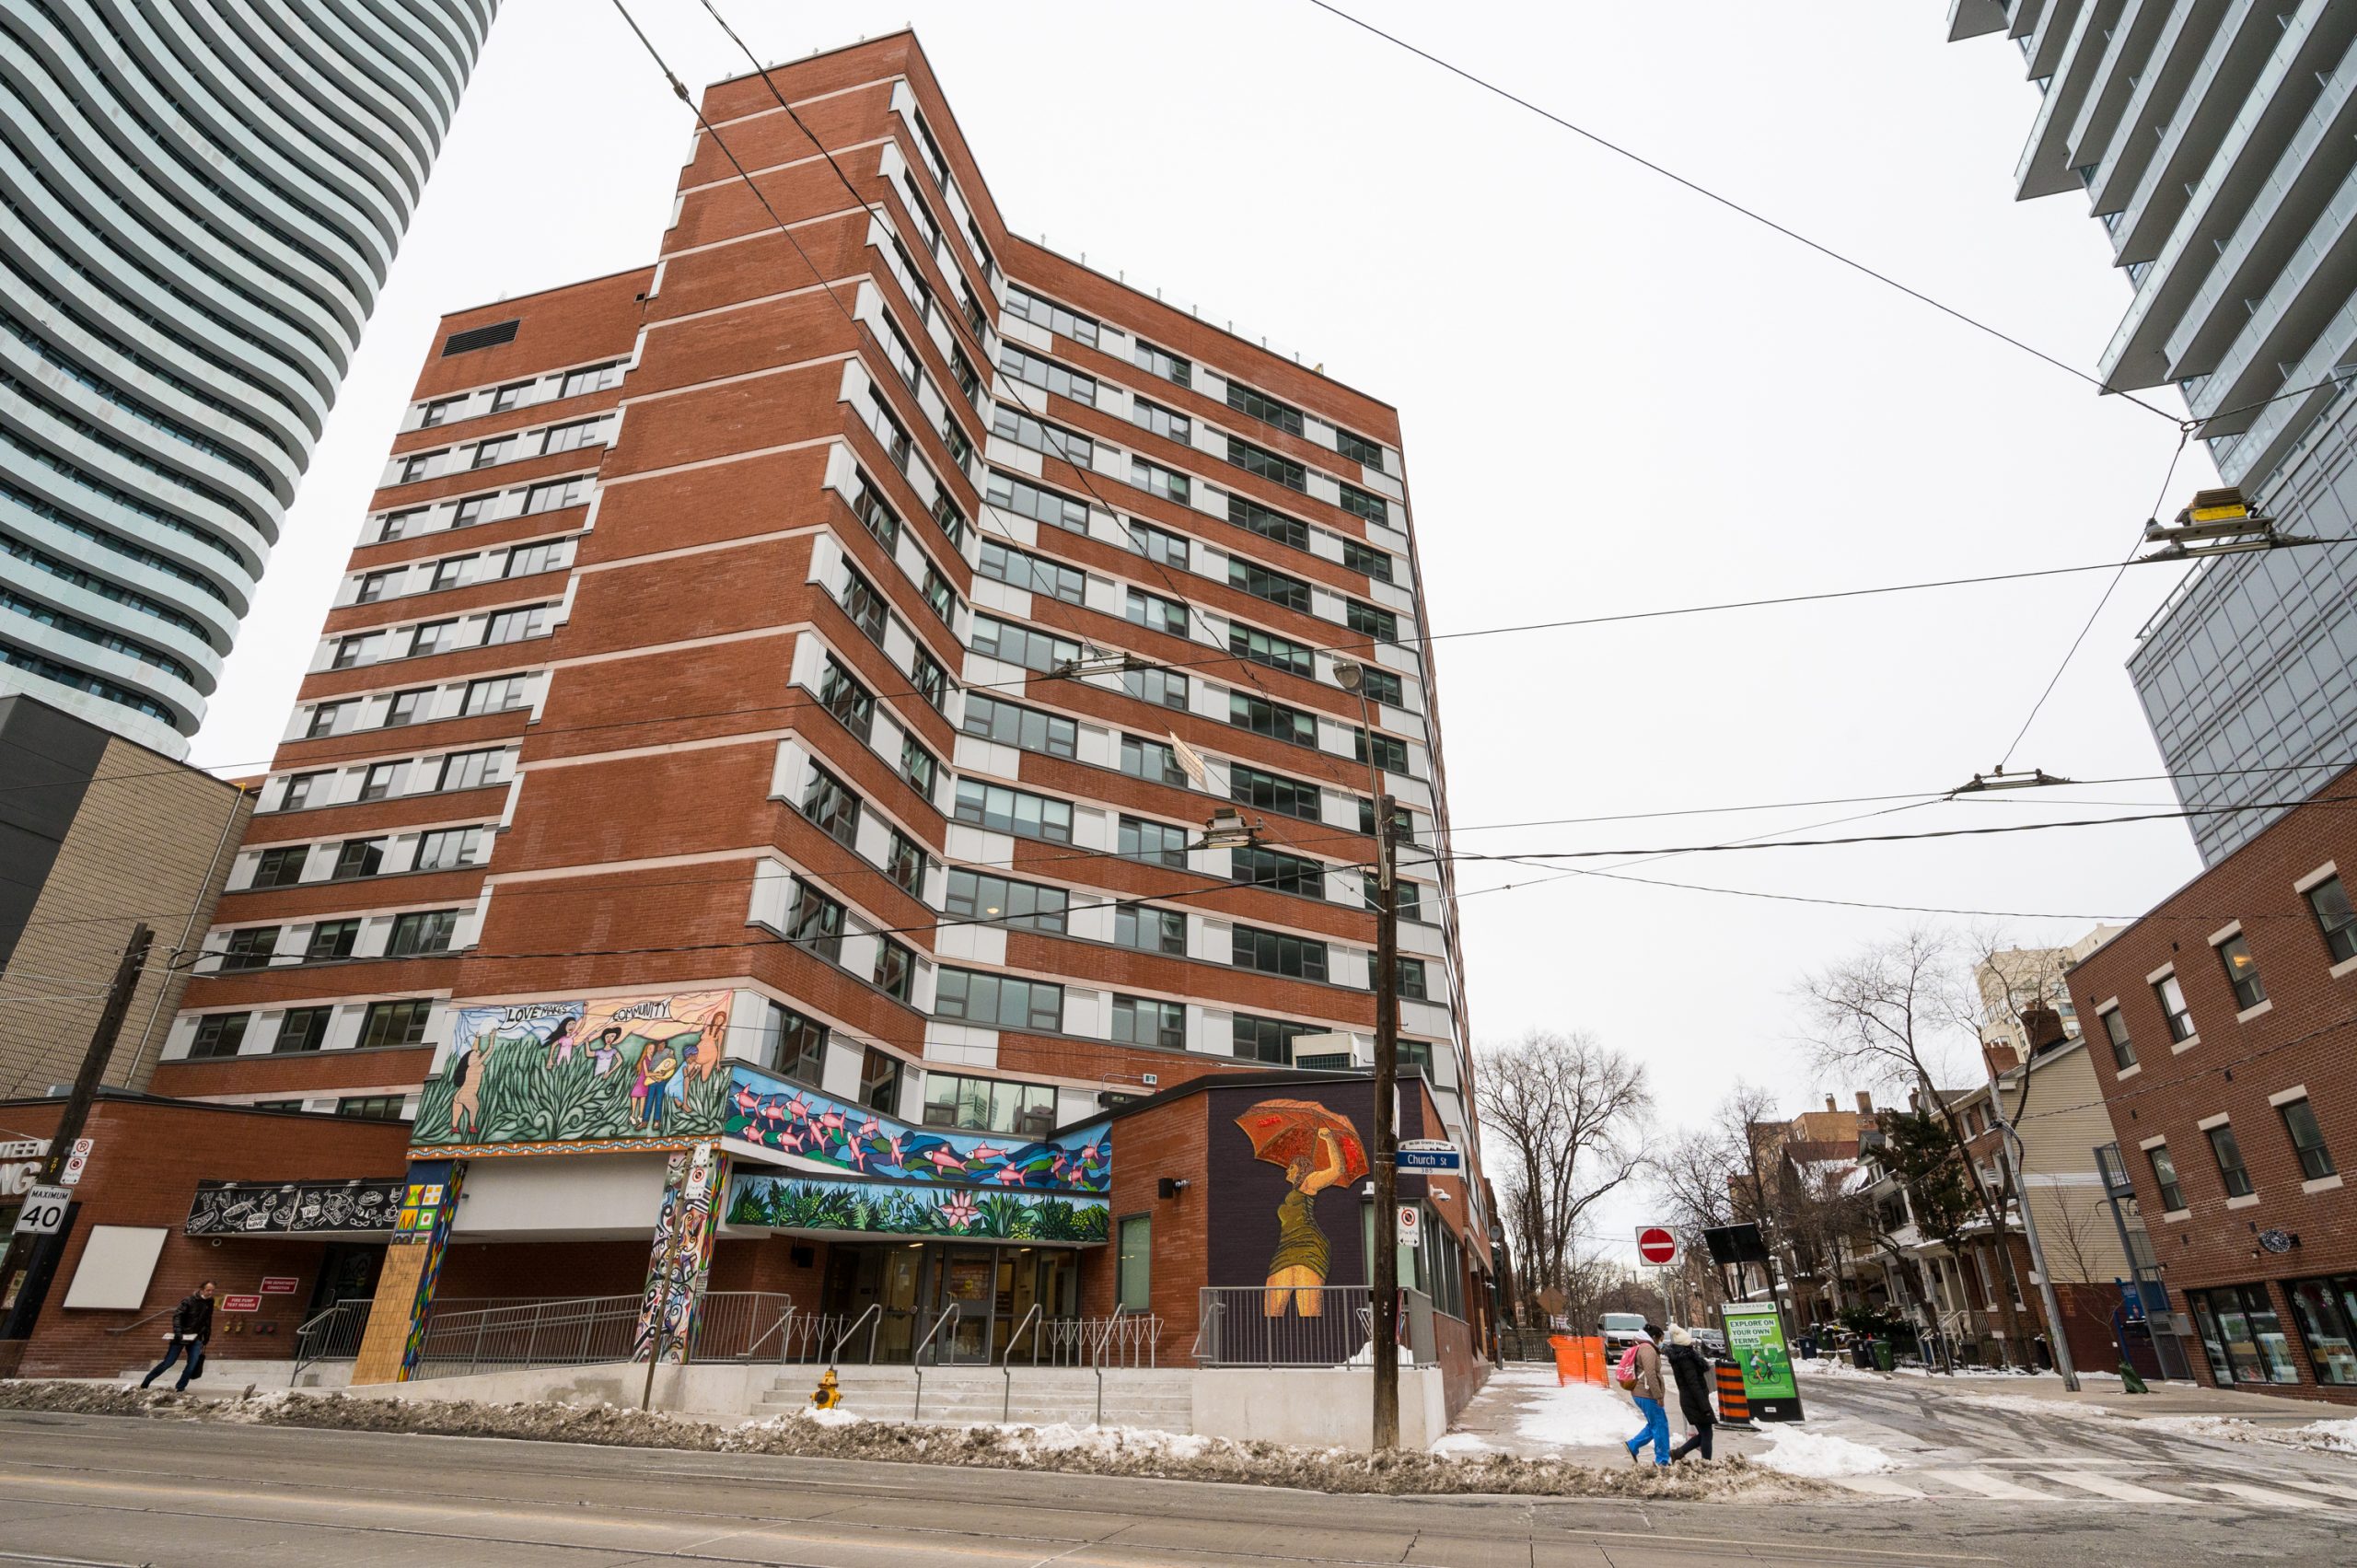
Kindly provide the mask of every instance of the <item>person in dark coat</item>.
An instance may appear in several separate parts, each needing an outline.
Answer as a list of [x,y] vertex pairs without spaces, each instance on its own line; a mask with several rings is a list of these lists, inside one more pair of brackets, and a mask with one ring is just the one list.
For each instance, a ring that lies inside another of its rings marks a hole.
[[207,1281],[195,1292],[181,1299],[173,1311],[166,1354],[139,1385],[144,1390],[182,1356],[185,1362],[174,1388],[184,1391],[192,1376],[201,1373],[213,1320],[215,1282]]
[[1677,1386],[1680,1409],[1690,1429],[1688,1437],[1670,1453],[1673,1462],[1698,1449],[1706,1462],[1713,1458],[1712,1445],[1715,1417],[1711,1396],[1714,1374],[1711,1361],[1696,1347],[1689,1331],[1682,1327],[1670,1330],[1666,1358]]

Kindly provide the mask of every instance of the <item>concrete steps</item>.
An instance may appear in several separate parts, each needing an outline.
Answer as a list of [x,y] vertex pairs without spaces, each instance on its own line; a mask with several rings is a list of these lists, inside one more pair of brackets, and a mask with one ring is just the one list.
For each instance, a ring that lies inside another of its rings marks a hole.
[[[1098,1419],[1098,1383],[1088,1369],[1016,1367],[1009,1383],[997,1368],[925,1368],[920,1407],[917,1375],[909,1367],[838,1367],[837,1379],[844,1409],[873,1420],[921,1420],[926,1423],[970,1424],[1011,1421],[1024,1423],[1087,1425]],[[1192,1430],[1193,1404],[1190,1373],[1183,1369],[1160,1370],[1108,1369],[1102,1389],[1102,1423],[1184,1433]],[[782,1375],[753,1408],[755,1417],[786,1415],[807,1409],[821,1368],[810,1367]]]
[[[291,1387],[300,1388],[339,1388],[348,1385],[353,1365],[349,1360],[315,1362],[296,1376],[291,1359],[208,1359],[199,1376],[189,1382],[188,1392],[236,1396],[250,1385],[259,1392],[279,1391]],[[135,1387],[147,1373],[152,1361],[127,1369],[119,1375],[120,1381]],[[154,1388],[169,1388],[178,1377],[180,1368],[177,1364],[157,1379]]]

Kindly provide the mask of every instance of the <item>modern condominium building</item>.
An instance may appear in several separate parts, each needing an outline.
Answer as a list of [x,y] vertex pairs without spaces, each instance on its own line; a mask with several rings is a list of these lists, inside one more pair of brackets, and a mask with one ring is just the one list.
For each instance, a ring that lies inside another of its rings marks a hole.
[[[436,1297],[648,1296],[671,1320],[703,1284],[840,1324],[872,1313],[879,1355],[990,1356],[1038,1306],[1063,1344],[1084,1321],[1184,1363],[1205,1290],[1237,1289],[1258,1321],[1271,1273],[1364,1293],[1376,1222],[1368,1201],[1376,792],[1395,799],[1401,829],[1401,1127],[1464,1150],[1462,1173],[1403,1177],[1408,1281],[1460,1339],[1484,1318],[1492,1265],[1467,1038],[1435,697],[1395,410],[1011,232],[913,37],[900,33],[708,89],[691,151],[656,264],[450,316],[434,343],[153,1084],[154,1092],[288,1114],[412,1121],[401,1216],[319,1239],[375,1249],[365,1379],[432,1361]],[[302,1173],[319,1182],[383,1176],[369,1144],[353,1165]],[[1232,810],[1249,837],[1206,827]]]
[[[2255,496],[2286,532],[2328,540],[2357,534],[2357,7],[2318,0],[2196,0],[2168,5],[2120,0],[1952,0],[1950,39],[2003,31],[2017,43],[2041,99],[2016,174],[2022,198],[2079,191],[2105,226],[2135,295],[2098,366],[2106,386],[2124,391],[2177,384],[2225,480]],[[2357,548],[2316,547],[2221,557],[2197,566],[2145,628],[2128,667],[2183,803],[2202,854],[2212,865],[2272,819],[2267,804],[2303,799],[2357,756]]]
[[173,757],[185,754],[495,11],[498,0],[374,0],[370,5],[214,4],[204,0],[42,0],[0,6],[0,693],[19,691]]

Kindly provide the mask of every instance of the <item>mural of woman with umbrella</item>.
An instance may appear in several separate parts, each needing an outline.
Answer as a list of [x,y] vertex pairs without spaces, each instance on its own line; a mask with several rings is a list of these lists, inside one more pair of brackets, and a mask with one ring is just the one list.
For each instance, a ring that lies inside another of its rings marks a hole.
[[1350,1120],[1314,1101],[1271,1099],[1256,1103],[1237,1121],[1251,1142],[1255,1157],[1284,1168],[1289,1191],[1278,1204],[1279,1240],[1268,1267],[1263,1315],[1271,1318],[1284,1316],[1289,1299],[1302,1318],[1322,1315],[1322,1294],[1331,1258],[1330,1243],[1315,1217],[1315,1196],[1328,1188],[1357,1181],[1369,1171],[1364,1145]]

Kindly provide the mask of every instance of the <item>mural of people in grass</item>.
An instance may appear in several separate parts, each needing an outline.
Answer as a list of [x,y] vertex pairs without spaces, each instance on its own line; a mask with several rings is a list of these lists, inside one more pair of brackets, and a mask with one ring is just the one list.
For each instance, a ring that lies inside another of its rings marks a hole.
[[1109,1125],[1100,1121],[1056,1139],[1034,1141],[917,1127],[738,1066],[726,1101],[726,1132],[786,1156],[862,1176],[1011,1189],[1105,1192],[1109,1191],[1111,1153]]
[[1104,1244],[1109,1237],[1109,1204],[1105,1198],[1016,1191],[977,1191],[959,1189],[898,1186],[851,1179],[809,1179],[743,1171],[734,1178],[724,1216],[730,1225],[804,1231],[857,1232],[919,1237],[956,1237],[1035,1242]]
[[732,993],[714,990],[650,996],[464,1006],[459,1009],[446,1059],[421,1094],[412,1143],[420,1145],[540,1144],[709,1135],[718,1131],[730,1075],[722,1069]]

